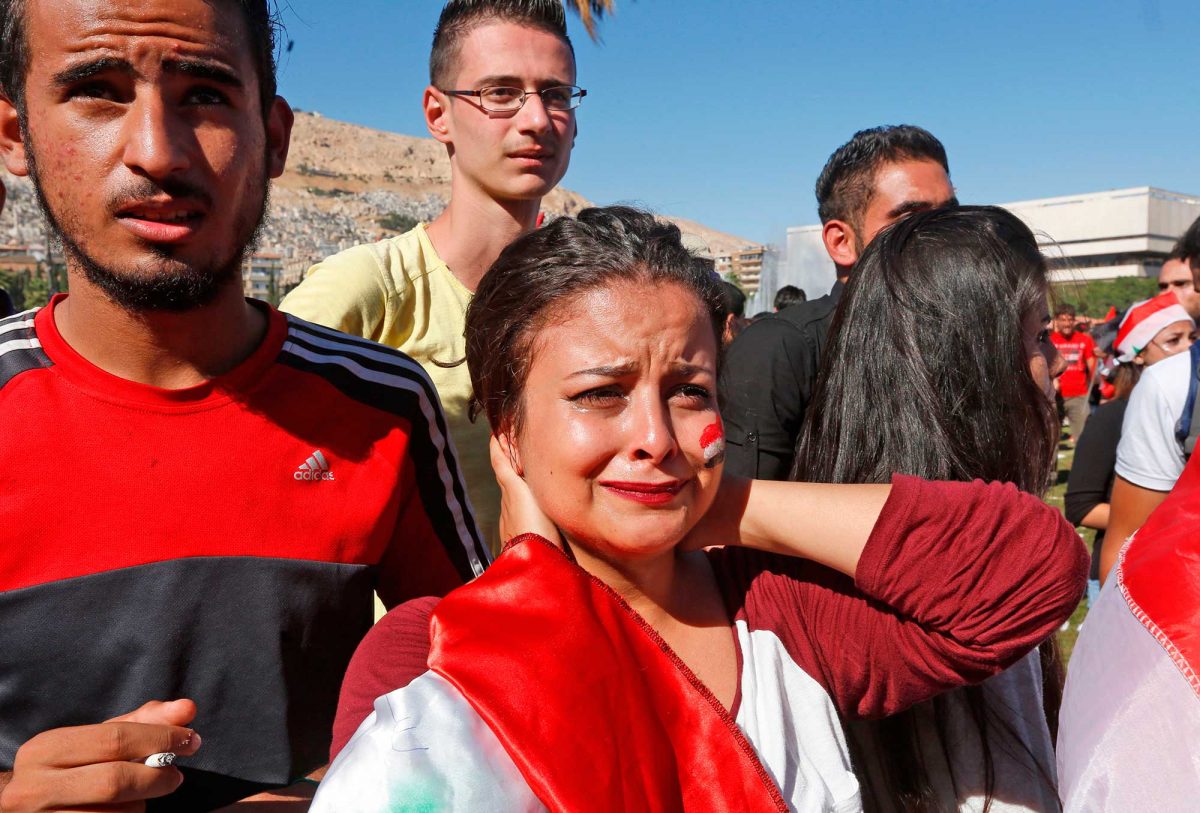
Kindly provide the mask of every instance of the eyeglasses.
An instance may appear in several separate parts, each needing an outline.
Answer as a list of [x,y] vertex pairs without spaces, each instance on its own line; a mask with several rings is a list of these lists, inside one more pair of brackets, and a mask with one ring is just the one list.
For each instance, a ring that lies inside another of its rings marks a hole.
[[587,90],[574,86],[557,86],[531,92],[519,88],[500,86],[490,86],[475,90],[442,90],[446,95],[478,98],[479,104],[485,111],[495,113],[513,113],[521,109],[530,95],[539,95],[546,110],[560,112],[571,110],[579,106],[583,97],[587,95]]

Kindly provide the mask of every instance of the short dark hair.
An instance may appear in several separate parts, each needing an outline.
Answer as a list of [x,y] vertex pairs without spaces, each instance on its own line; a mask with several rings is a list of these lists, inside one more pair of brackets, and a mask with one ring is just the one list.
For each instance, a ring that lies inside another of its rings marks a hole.
[[[29,52],[25,25],[28,0],[0,0],[0,90],[24,117],[25,79],[29,65]],[[262,107],[265,112],[277,96],[275,51],[278,31],[282,28],[273,0],[225,0],[237,6],[244,16],[258,74]]]
[[574,49],[567,32],[565,11],[561,0],[449,0],[442,11],[434,34],[429,63],[430,84],[442,89],[452,79],[450,75],[462,40],[470,31],[484,23],[496,21],[509,22],[544,31],[560,38],[568,46],[574,58]]
[[484,276],[466,312],[466,355],[473,391],[469,416],[485,413],[494,434],[520,430],[522,394],[538,334],[574,298],[593,290],[622,281],[641,286],[673,282],[694,293],[709,317],[719,347],[724,324],[725,302],[718,279],[694,261],[694,257],[683,245],[678,227],[630,207],[585,208],[576,217],[562,217],[517,239],[506,248]]
[[1061,303],[1055,309],[1055,317],[1066,315],[1073,317],[1077,316],[1076,308],[1071,303]]
[[794,304],[803,303],[807,301],[807,296],[804,290],[792,285],[785,285],[776,292],[773,302],[773,306],[776,311],[779,311]]
[[927,160],[937,162],[949,173],[948,161],[945,149],[939,140],[925,129],[911,125],[892,125],[861,130],[831,155],[817,180],[815,189],[820,220],[824,223],[834,220],[842,220],[857,226],[873,194],[875,173],[883,164],[906,160]]
[[1175,244],[1168,258],[1193,263],[1200,259],[1200,218],[1197,218],[1184,233]]
[[[815,482],[889,483],[892,471],[941,480],[985,479],[1012,482],[1029,493],[1042,494],[1056,445],[1052,405],[1030,373],[1023,321],[1043,308],[1049,283],[1047,264],[1029,227],[1007,210],[984,205],[917,213],[881,232],[865,251],[837,307],[820,379],[812,400],[797,458],[799,479]],[[923,427],[921,432],[878,432],[880,426]]]
[[721,280],[720,283],[723,293],[725,304],[725,312],[740,318],[744,316],[746,300],[745,294],[734,284],[726,280]]

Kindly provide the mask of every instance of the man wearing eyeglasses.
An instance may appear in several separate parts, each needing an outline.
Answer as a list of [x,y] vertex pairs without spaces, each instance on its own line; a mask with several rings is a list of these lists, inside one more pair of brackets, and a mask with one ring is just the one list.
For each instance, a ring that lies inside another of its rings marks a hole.
[[401,349],[423,365],[438,389],[480,526],[494,547],[498,542],[499,492],[489,461],[487,422],[471,423],[467,418],[470,382],[466,365],[445,366],[465,358],[465,311],[482,276],[506,245],[536,225],[542,199],[566,173],[576,131],[575,109],[586,92],[576,86],[576,64],[560,0],[451,0],[441,12],[430,57],[430,83],[423,95],[426,124],[432,136],[446,146],[451,166],[451,200],[440,216],[400,236],[346,250],[312,267],[303,283],[284,299],[280,309],[312,321]]

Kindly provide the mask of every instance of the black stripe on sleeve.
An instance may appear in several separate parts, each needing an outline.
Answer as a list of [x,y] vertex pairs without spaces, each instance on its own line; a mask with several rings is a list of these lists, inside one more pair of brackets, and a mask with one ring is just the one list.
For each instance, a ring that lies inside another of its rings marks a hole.
[[[32,323],[37,310],[29,310],[0,320],[0,389],[20,374],[34,370],[52,367],[53,363],[37,341],[35,330],[32,324],[13,330],[4,331],[5,327],[28,321]],[[36,345],[31,347],[27,344]]]
[[[409,450],[418,471],[417,485],[422,503],[451,560],[465,582],[479,574],[472,560],[482,567],[490,560],[475,521],[436,391],[425,373],[416,363],[396,351],[377,345],[371,347],[377,356],[393,356],[408,362],[399,364],[347,348],[331,348],[327,337],[306,336],[300,331],[292,331],[289,340],[296,350],[285,347],[279,358],[280,363],[320,376],[351,399],[410,421]],[[371,380],[373,374],[398,378],[412,386],[415,391],[380,380]],[[460,533],[451,502],[458,504],[465,534]],[[428,403],[433,416],[432,426],[421,409],[422,396]],[[448,494],[438,464],[445,467],[450,481]],[[443,438],[443,451],[437,448],[435,436]],[[346,368],[346,364],[359,367],[361,371]]]

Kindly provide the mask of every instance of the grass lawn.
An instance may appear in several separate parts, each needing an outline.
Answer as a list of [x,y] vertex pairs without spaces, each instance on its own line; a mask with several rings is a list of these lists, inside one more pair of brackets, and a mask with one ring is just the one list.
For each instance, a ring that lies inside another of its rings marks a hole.
[[[1064,506],[1064,499],[1070,468],[1073,461],[1074,447],[1063,440],[1059,446],[1055,483],[1046,496],[1046,502],[1062,511]],[[1086,601],[1082,600],[1070,619],[1070,628],[1059,632],[1058,639],[1064,663],[1068,662],[1081,625],[1086,615],[1087,610]],[[1094,530],[1080,528],[1079,530],[1090,552],[1094,539]]]

